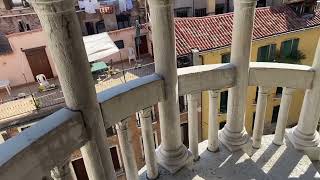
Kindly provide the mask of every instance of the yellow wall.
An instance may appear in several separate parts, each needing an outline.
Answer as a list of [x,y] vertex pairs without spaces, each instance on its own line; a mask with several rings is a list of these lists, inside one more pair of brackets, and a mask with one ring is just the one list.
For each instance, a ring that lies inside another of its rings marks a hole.
[[[298,50],[302,51],[305,54],[306,58],[301,61],[301,64],[312,65],[313,60],[319,35],[320,35],[320,28],[316,28],[314,29],[309,29],[304,31],[294,32],[290,33],[253,41],[252,45],[251,56],[251,61],[254,62],[256,61],[257,57],[258,48],[267,45],[272,44],[276,44],[277,51],[280,51],[281,43],[282,42],[290,39],[299,38]],[[256,87],[249,86],[248,91],[248,96],[245,121],[245,126],[248,133],[251,134],[252,132],[252,128],[253,114],[256,108],[255,101],[256,91]],[[293,100],[291,105],[289,114],[288,125],[294,125],[298,120],[304,94],[304,90],[297,90],[294,94]],[[272,117],[273,107],[280,105],[281,98],[275,96],[276,88],[275,86],[270,93],[268,97],[268,102],[265,123],[266,128],[270,127]],[[221,63],[221,56],[222,54],[230,52],[230,46],[222,49],[216,50],[202,54],[203,64],[210,64]],[[208,122],[208,93],[203,91],[202,96],[202,137],[207,140]],[[218,114],[218,122],[226,121],[226,114]],[[218,99],[218,103],[220,103],[220,96]]]

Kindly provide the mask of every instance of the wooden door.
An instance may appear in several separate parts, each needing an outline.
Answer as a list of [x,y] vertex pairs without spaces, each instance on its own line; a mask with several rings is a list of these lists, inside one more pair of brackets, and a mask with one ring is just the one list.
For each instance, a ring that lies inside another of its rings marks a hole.
[[78,180],[89,180],[85,167],[84,163],[83,158],[79,158],[81,159],[78,159],[74,161],[72,161],[72,163],[77,179]]
[[30,67],[32,72],[35,79],[36,81],[36,76],[39,74],[43,74],[45,75],[47,79],[53,78],[53,74],[49,62],[44,46],[36,48],[23,50],[25,53]]

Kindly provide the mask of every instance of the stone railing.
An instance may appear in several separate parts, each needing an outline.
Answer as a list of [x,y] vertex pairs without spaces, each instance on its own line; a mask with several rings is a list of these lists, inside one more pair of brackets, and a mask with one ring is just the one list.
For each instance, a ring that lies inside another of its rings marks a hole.
[[[56,166],[60,166],[69,158],[71,153],[83,146],[88,141],[88,137],[83,118],[80,112],[69,110],[65,108],[43,119],[36,124],[0,145],[0,179],[40,179],[48,174]],[[164,87],[164,81],[158,74],[152,74],[106,90],[97,95],[103,118],[105,128],[108,128],[116,124],[127,177],[132,177],[128,179],[138,178],[137,169],[134,156],[132,152],[132,145],[129,140],[131,137],[127,125],[128,117],[136,112],[140,112],[142,119],[141,124],[149,178],[157,176],[156,153],[153,144],[151,120],[150,107],[159,102],[165,100]],[[193,154],[195,160],[198,159],[197,149],[198,145],[197,128],[197,96],[194,95],[205,91],[210,91],[209,102],[209,132],[208,149],[215,152],[218,148],[217,100],[218,90],[232,87],[234,86],[236,77],[234,76],[236,69],[232,64],[216,64],[214,65],[202,65],[178,69],[178,83],[180,95],[188,94],[188,106],[189,127],[192,127],[189,136],[189,140],[190,150]],[[259,148],[263,130],[264,118],[266,106],[266,92],[269,87],[283,86],[284,87],[274,142],[276,144],[281,145],[283,140],[284,132],[288,115],[288,109],[291,103],[292,93],[294,89],[308,89],[312,88],[312,82],[314,78],[315,71],[309,66],[281,64],[277,63],[251,63],[249,70],[250,80],[248,85],[259,86],[259,91],[254,131],[253,132],[253,147]],[[278,78],[273,81],[265,76]]]
[[[291,99],[292,89],[307,89],[298,125],[289,132],[289,139],[297,149],[310,151],[319,144],[319,136],[315,129],[319,119],[320,95],[320,67],[319,45],[312,68],[307,66],[278,64],[272,63],[249,63],[254,13],[256,1],[252,0],[241,0],[235,1],[231,59],[230,64],[200,65],[198,50],[193,50],[193,62],[195,66],[177,70],[176,65],[174,28],[173,24],[172,1],[162,0],[149,0],[155,61],[155,74],[134,80],[99,93],[97,98],[94,88],[77,18],[75,14],[73,1],[65,0],[33,0],[33,6],[39,17],[43,28],[47,34],[50,51],[54,56],[54,60],[65,99],[67,108],[55,113],[0,145],[0,180],[33,179],[42,179],[50,173],[54,179],[67,179],[70,175],[69,171],[70,156],[73,151],[80,148],[88,176],[90,180],[111,179],[116,178],[108,146],[105,140],[106,136],[106,129],[116,124],[127,179],[135,180],[139,178],[130,138],[130,130],[127,122],[130,115],[136,112],[140,113],[148,179],[155,179],[158,175],[158,164],[173,174],[182,168],[192,160],[198,160],[197,98],[202,91],[210,91],[209,134],[208,149],[215,152],[218,148],[218,141],[225,145],[231,152],[239,150],[248,144],[249,138],[244,128],[245,105],[247,100],[247,90],[249,85],[259,86],[259,93],[256,120],[253,136],[253,146],[259,149],[263,128],[263,120],[266,104],[266,92],[269,87],[279,86],[285,87],[281,103],[281,107],[274,143],[281,144]],[[190,151],[183,145],[181,139],[178,103],[178,95],[188,94],[188,110]],[[217,115],[217,90],[229,88],[227,123],[219,133],[216,119]],[[151,128],[150,107],[158,102],[161,136],[161,144],[155,151]]]

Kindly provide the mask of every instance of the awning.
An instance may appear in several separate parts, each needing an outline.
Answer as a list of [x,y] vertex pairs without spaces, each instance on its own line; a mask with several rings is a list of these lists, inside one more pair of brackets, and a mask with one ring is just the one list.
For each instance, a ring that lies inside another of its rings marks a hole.
[[119,50],[109,36],[107,32],[102,33],[93,35],[85,36],[83,38],[84,43],[88,58],[89,62],[97,61],[116,53],[120,51]]

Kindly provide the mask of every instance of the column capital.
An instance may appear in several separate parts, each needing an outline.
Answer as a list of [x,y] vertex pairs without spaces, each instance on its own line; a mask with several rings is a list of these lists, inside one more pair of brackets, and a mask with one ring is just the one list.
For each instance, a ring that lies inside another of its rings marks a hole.
[[284,87],[283,92],[283,94],[288,95],[292,95],[294,93],[296,89],[292,88],[290,88]]
[[273,89],[271,87],[259,86],[259,88],[258,93],[262,94],[266,94],[266,95]]
[[139,113],[141,117],[146,119],[151,118],[151,115],[152,107],[148,107],[138,112]]
[[190,101],[198,101],[199,97],[200,99],[200,94],[199,93],[196,93],[192,94],[187,94],[187,99],[188,103]]
[[130,118],[127,118],[120,121],[121,122],[116,123],[116,130],[124,131],[128,129],[128,122]]
[[219,91],[217,91],[209,90],[209,97],[212,98],[217,98],[219,94]]

